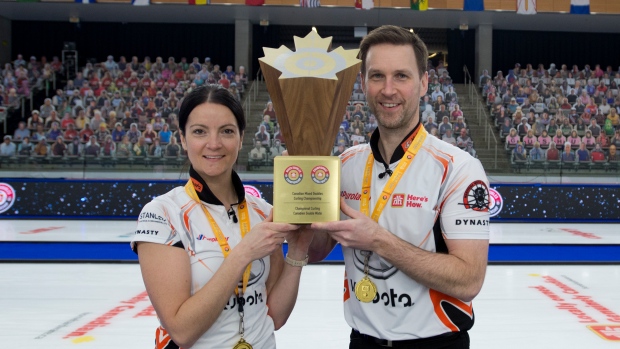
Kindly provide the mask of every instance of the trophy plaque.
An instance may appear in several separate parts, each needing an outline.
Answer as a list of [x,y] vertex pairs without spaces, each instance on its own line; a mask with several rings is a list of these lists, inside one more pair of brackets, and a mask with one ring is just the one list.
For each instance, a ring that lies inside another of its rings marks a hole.
[[275,111],[278,123],[290,156],[282,156],[274,158],[274,222],[283,222],[301,224],[323,221],[338,221],[340,216],[340,158],[330,157],[339,128],[346,110],[361,63],[357,56],[359,50],[345,50],[341,47],[330,51],[332,37],[322,38],[313,30],[305,38],[294,37],[295,53],[284,46],[277,49],[263,48],[265,57],[259,59],[260,64]]

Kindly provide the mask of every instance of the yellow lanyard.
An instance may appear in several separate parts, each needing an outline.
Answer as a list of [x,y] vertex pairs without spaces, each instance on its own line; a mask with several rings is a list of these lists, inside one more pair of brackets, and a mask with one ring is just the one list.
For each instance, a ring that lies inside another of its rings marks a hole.
[[[230,254],[230,247],[226,238],[212,216],[204,206],[199,199],[191,179],[190,179],[185,186],[185,191],[193,200],[199,204],[203,211],[219,244],[225,259]],[[245,200],[239,204],[239,221],[242,239],[249,231],[250,229],[250,222],[248,208]],[[251,262],[245,269],[242,279],[242,293],[244,295],[248,284],[251,270]],[[239,292],[238,288],[235,288],[235,294],[239,297]]]
[[[420,129],[401,160],[383,189],[382,193],[377,201],[372,214],[371,219],[377,222],[383,210],[401,178],[421,148],[428,134],[424,127],[420,127]],[[360,206],[360,211],[367,216],[369,215],[370,199],[370,194],[372,171],[374,163],[374,157],[371,151],[368,157],[365,168],[362,187],[362,192]]]

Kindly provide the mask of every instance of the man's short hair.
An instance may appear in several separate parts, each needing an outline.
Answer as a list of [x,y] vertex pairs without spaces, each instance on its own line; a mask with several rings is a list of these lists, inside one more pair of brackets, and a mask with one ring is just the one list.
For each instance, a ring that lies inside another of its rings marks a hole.
[[366,68],[366,59],[368,52],[372,46],[382,44],[405,45],[409,45],[413,48],[420,78],[426,70],[428,55],[428,51],[426,46],[419,36],[402,27],[391,25],[384,25],[370,32],[362,41],[360,45],[360,51],[359,56],[362,61],[361,70],[363,75],[365,74]]

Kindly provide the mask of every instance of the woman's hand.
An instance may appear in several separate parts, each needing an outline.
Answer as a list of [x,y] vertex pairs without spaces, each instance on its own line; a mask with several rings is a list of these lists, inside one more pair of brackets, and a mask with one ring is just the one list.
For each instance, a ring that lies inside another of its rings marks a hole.
[[273,223],[273,216],[272,211],[267,218],[262,222],[254,226],[248,234],[243,239],[235,249],[241,248],[241,249],[245,256],[249,258],[249,262],[262,258],[271,254],[278,249],[280,249],[282,244],[290,233],[293,232],[299,228],[299,226],[285,223]]

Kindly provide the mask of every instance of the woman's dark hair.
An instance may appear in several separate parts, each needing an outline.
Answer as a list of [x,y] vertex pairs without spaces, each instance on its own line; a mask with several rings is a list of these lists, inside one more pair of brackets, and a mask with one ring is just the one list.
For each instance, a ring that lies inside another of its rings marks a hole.
[[246,124],[245,116],[241,103],[226,89],[216,86],[204,86],[197,88],[184,97],[178,116],[179,126],[179,131],[185,136],[185,128],[190,114],[196,107],[204,103],[209,103],[218,104],[227,107],[233,114],[237,122],[240,134],[243,134]]

